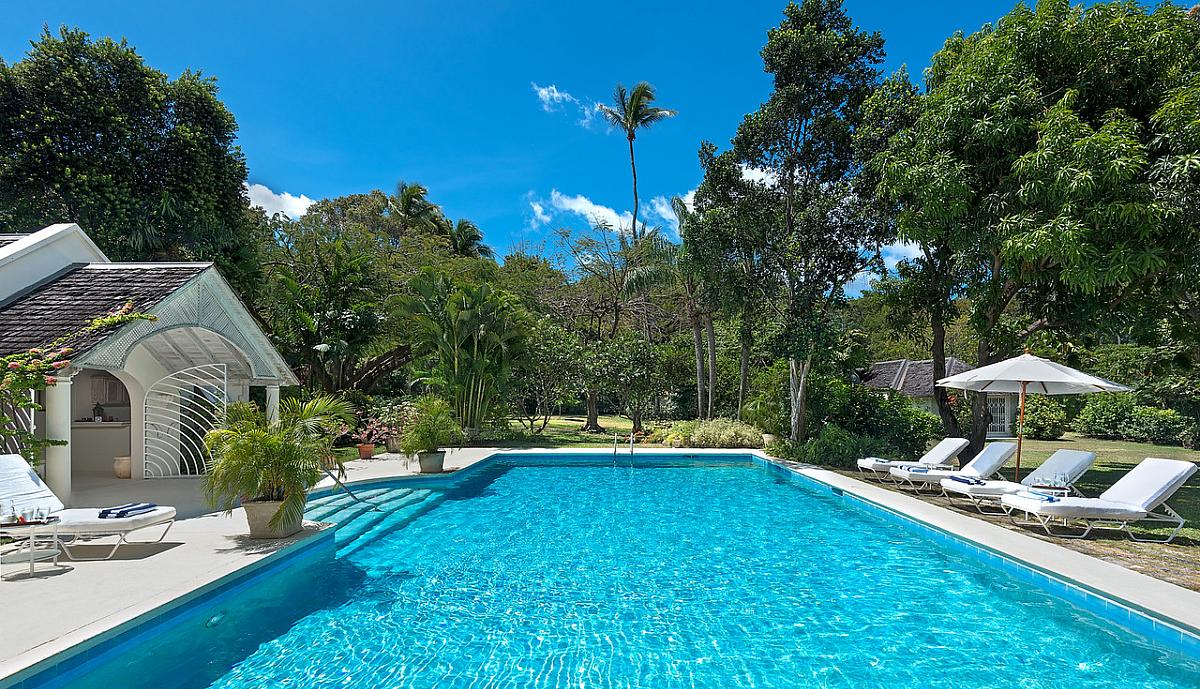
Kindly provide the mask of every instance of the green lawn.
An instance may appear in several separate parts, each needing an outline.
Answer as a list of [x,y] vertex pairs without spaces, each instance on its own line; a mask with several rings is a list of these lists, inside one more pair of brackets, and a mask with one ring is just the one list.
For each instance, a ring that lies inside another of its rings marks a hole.
[[[479,444],[516,448],[539,447],[612,447],[614,434],[620,434],[626,443],[633,423],[625,417],[610,415],[603,415],[598,418],[606,433],[584,433],[579,430],[585,422],[585,416],[553,416],[544,431],[540,434],[509,440],[484,440]],[[515,422],[511,425],[514,431],[522,427]],[[648,422],[645,427],[648,431],[651,427]]]
[[[1096,452],[1096,462],[1076,486],[1088,496],[1096,497],[1144,458],[1151,457],[1185,460],[1200,463],[1200,451],[1190,450],[1177,446],[1164,446],[1112,440],[1102,440],[1069,434],[1053,441],[1024,441],[1022,457],[1022,474],[1044,462],[1055,449],[1075,449]],[[1189,522],[1176,542],[1200,545],[1200,478],[1194,477],[1167,502]],[[1010,462],[1004,471],[1010,479],[1015,474],[1015,462]]]

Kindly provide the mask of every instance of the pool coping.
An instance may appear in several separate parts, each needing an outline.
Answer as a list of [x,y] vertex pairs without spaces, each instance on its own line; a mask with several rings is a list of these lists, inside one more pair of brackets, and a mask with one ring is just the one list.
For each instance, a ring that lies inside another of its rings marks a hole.
[[129,635],[137,635],[142,628],[156,627],[168,621],[173,615],[186,613],[193,602],[206,597],[222,595],[226,591],[246,585],[280,567],[289,565],[298,558],[325,550],[332,556],[335,530],[324,524],[308,523],[306,530],[281,547],[212,579],[197,582],[191,588],[152,596],[131,607],[73,630],[60,637],[0,662],[0,689],[19,689],[25,681],[42,682],[41,675],[60,667],[65,674],[77,668],[89,659],[109,652],[111,647],[127,643]]
[[[1142,573],[891,490],[826,469],[777,458],[757,449],[648,448],[634,452],[634,457],[752,456],[760,465],[827,489],[858,507],[919,530],[1044,589],[1140,635],[1200,659],[1200,594]],[[168,593],[149,598],[123,614],[101,619],[0,664],[0,689],[15,689],[58,666],[73,669],[144,626],[159,625],[174,612],[185,612],[192,601],[251,583],[267,569],[288,565],[291,560],[322,545],[332,550],[334,529],[319,529],[267,555],[181,593]],[[607,448],[528,448],[497,450],[460,469],[436,475],[397,474],[347,482],[350,487],[385,484],[449,487],[497,461],[509,457],[565,454],[629,457],[629,450],[614,451]],[[336,486],[314,489],[309,497],[318,497],[336,490]]]

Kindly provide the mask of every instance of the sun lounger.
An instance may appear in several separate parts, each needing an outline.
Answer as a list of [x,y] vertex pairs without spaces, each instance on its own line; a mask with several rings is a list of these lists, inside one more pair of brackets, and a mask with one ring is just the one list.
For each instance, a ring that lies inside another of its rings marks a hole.
[[969,443],[964,438],[946,438],[938,443],[915,462],[911,461],[896,461],[870,457],[857,460],[859,471],[868,472],[880,479],[889,477],[889,471],[893,468],[909,466],[948,466]]
[[936,467],[930,468],[913,466],[892,468],[889,473],[896,481],[908,484],[919,493],[928,486],[940,486],[941,480],[954,477],[983,480],[990,478],[1015,454],[1017,444],[1010,442],[995,442],[989,444],[967,464],[958,470]]
[[[1127,473],[1097,498],[1044,496],[1031,491],[1002,496],[1000,503],[1012,513],[1022,512],[1043,528],[1047,534],[1071,538],[1085,538],[1095,528],[1113,528],[1123,530],[1135,541],[1169,543],[1177,534],[1186,521],[1165,503],[1198,469],[1197,465],[1189,461],[1147,458]],[[1139,537],[1129,529],[1129,525],[1141,522],[1164,523],[1174,527],[1166,539]],[[1050,529],[1057,519],[1064,528],[1075,527],[1082,529],[1081,533],[1055,532]]]
[[1020,481],[955,478],[943,478],[940,483],[944,493],[951,498],[968,498],[982,514],[1006,514],[1002,509],[984,510],[985,506],[997,506],[1002,495],[1018,493],[1030,487],[1043,485],[1060,478],[1065,479],[1066,487],[1070,487],[1094,464],[1096,453],[1077,450],[1060,449],[1056,451],[1043,463]]
[[[101,508],[67,508],[20,455],[0,455],[0,503],[11,505],[18,511],[34,508],[46,509],[50,516],[59,518],[58,531],[66,556],[73,560],[110,559],[123,543],[160,543],[174,522],[176,510],[172,507],[145,504],[140,508],[119,512],[113,517],[101,517]],[[117,540],[107,555],[100,558],[81,558],[71,552],[71,548],[86,540],[90,540],[115,536]],[[165,525],[162,533],[155,541],[128,541],[129,534],[146,528]]]

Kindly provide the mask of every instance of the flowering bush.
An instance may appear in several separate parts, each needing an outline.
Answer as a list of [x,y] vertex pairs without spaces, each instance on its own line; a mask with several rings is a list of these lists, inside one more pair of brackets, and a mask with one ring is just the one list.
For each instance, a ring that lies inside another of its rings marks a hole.
[[83,337],[110,330],[135,320],[156,320],[155,316],[133,312],[133,302],[127,302],[122,306],[92,320],[86,327],[57,339],[46,345],[0,358],[0,445],[12,443],[18,447],[20,454],[33,464],[40,462],[43,449],[48,446],[66,444],[62,440],[36,438],[22,419],[42,410],[42,406],[35,402],[32,393],[57,384],[57,373],[70,365],[70,357],[74,351],[70,345]]
[[416,406],[411,402],[402,402],[396,401],[379,405],[374,412],[376,418],[385,428],[387,437],[396,438],[401,437],[406,429],[416,421],[417,415]]
[[350,434],[352,439],[359,444],[378,444],[384,442],[387,438],[389,434],[388,428],[378,420],[371,418],[365,417],[360,420],[359,427]]

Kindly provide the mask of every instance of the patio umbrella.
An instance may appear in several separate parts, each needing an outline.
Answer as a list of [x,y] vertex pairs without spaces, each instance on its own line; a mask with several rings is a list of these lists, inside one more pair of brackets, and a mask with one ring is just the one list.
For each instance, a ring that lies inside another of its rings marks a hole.
[[1027,351],[1020,356],[937,380],[937,386],[969,390],[977,392],[1018,393],[1020,402],[1016,459],[1017,481],[1020,476],[1020,464],[1024,427],[1025,405],[1027,392],[1050,395],[1127,392],[1130,388],[1033,355]]

